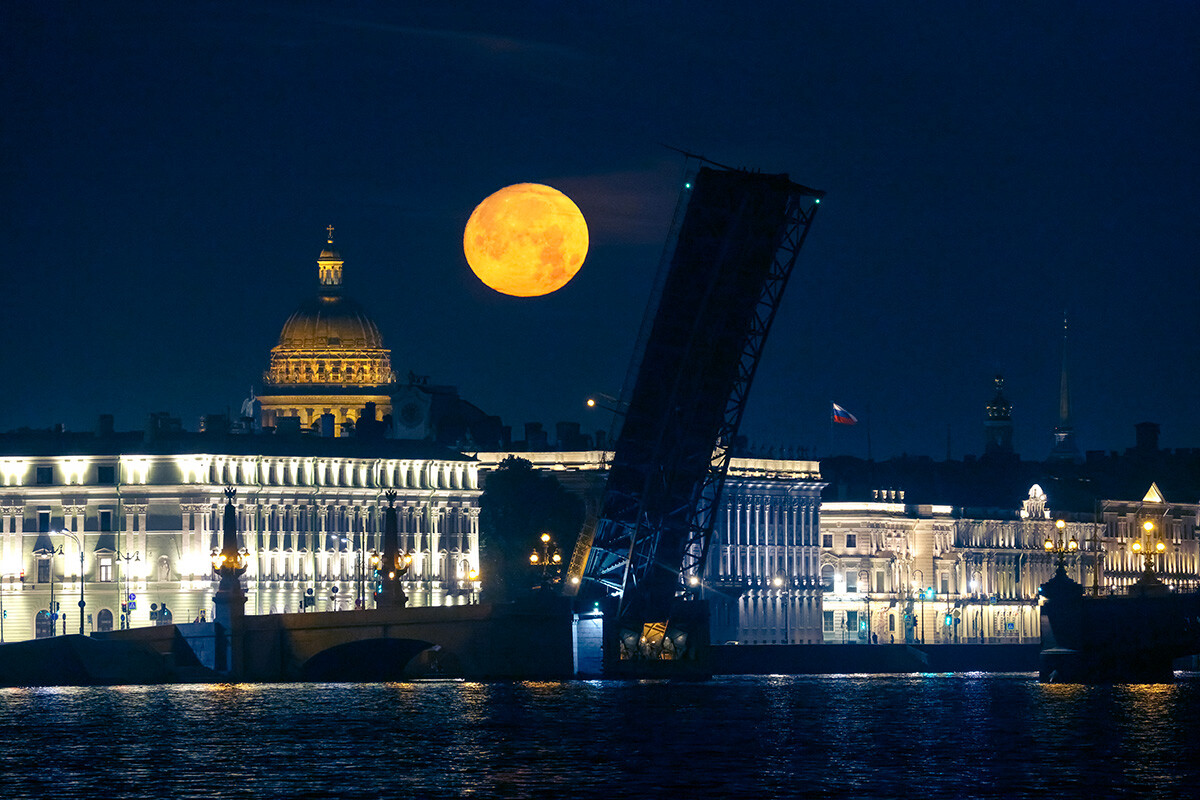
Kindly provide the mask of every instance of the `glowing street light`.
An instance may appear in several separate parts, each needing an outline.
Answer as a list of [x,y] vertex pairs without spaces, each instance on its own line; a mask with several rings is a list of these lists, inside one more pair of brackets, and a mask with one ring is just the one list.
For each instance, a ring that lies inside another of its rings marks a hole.
[[542,571],[542,588],[558,580],[558,572],[562,561],[562,557],[560,552],[553,542],[552,537],[548,532],[543,532],[540,537],[541,547],[532,551],[529,557],[530,564],[535,567],[540,566]]
[[1068,542],[1065,538],[1065,528],[1066,524],[1064,520],[1060,519],[1055,522],[1056,533],[1053,537],[1047,536],[1043,546],[1048,553],[1055,553],[1057,557],[1057,568],[1064,571],[1067,553],[1074,553],[1078,548],[1078,541],[1073,534]]
[[1164,553],[1166,545],[1161,538],[1154,539],[1155,523],[1147,519],[1142,525],[1147,541],[1143,544],[1142,536],[1132,542],[1131,549],[1136,553],[1142,553],[1144,560],[1144,568],[1147,573],[1154,573],[1153,559],[1154,553]]

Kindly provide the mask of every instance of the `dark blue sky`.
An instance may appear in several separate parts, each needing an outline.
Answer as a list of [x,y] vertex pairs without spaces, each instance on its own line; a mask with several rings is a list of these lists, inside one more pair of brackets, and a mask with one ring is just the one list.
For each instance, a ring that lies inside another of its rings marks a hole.
[[[1200,446],[1200,335],[1197,330],[1200,157],[1200,7],[1193,3],[770,3],[510,4],[137,3],[75,4],[17,0],[0,5],[5,52],[0,180],[9,221],[0,429],[54,424],[88,428],[97,413],[114,412],[119,427],[139,427],[148,411],[171,410],[193,429],[200,414],[235,409],[262,372],[285,318],[313,288],[323,228],[335,224],[349,289],[377,318],[399,375],[427,374],[513,425],[573,419],[594,431],[608,422],[582,405],[589,391],[618,394],[678,193],[683,163],[663,142],[730,164],[778,173],[827,192],[765,352],[743,428],[752,441],[828,450],[830,399],[870,421],[876,458],[907,452],[943,456],[979,452],[992,375],[1004,372],[1021,454],[1044,457],[1056,418],[1062,313],[1070,313],[1075,424],[1084,450],[1131,446],[1135,422],[1159,421],[1164,447]],[[472,276],[461,253],[461,230],[474,205],[504,184],[546,182],[571,195],[590,222],[593,248],[577,280],[545,299],[494,295]],[[833,450],[866,455],[865,426],[838,429]]]

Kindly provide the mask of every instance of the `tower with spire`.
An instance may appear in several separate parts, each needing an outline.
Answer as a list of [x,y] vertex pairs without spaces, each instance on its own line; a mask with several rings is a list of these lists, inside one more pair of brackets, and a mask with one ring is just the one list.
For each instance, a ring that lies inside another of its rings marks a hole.
[[1067,348],[1068,320],[1064,312],[1062,348],[1062,356],[1058,423],[1054,430],[1054,441],[1050,455],[1050,461],[1062,461],[1077,462],[1081,459],[1075,439],[1071,418],[1071,408],[1068,375]]
[[1001,374],[994,377],[995,395],[987,407],[987,418],[985,422],[985,448],[984,457],[990,460],[1007,459],[1013,457],[1013,446],[1012,442],[1013,428],[1011,413],[1012,407],[1003,394],[1004,379]]

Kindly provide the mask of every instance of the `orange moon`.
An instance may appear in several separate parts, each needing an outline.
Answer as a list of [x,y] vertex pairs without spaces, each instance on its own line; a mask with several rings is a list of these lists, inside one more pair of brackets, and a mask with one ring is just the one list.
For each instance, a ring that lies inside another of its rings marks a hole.
[[470,268],[483,283],[497,292],[518,297],[533,297],[551,293],[565,286],[577,273],[585,260],[589,245],[589,234],[584,216],[572,200],[558,190],[541,184],[523,183],[503,188],[484,199],[473,211],[465,227],[463,242],[464,252]]

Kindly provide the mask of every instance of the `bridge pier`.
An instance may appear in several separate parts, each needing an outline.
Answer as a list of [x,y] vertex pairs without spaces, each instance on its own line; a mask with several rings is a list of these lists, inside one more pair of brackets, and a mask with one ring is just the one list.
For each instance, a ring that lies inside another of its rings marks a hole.
[[1174,678],[1173,664],[1174,660],[1200,651],[1200,595],[1171,593],[1159,582],[1139,582],[1125,595],[1084,596],[1082,586],[1067,577],[1061,566],[1054,578],[1042,585],[1040,591],[1045,601],[1042,607],[1042,646],[1039,675],[1042,682],[1068,683],[1171,683]]

